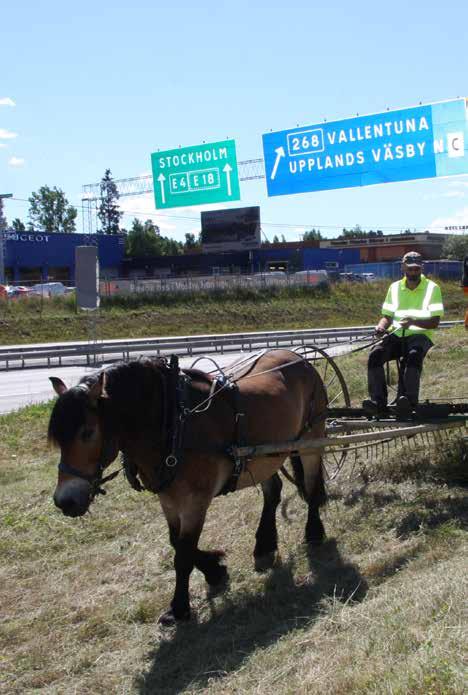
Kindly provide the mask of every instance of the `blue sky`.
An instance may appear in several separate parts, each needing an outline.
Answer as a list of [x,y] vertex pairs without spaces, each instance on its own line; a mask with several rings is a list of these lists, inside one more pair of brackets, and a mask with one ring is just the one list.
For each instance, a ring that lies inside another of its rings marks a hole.
[[[468,4],[462,0],[395,2],[390,3],[330,1],[319,6],[304,0],[288,2],[254,0],[182,2],[94,2],[66,3],[47,0],[32,3],[19,0],[2,8],[0,30],[1,44],[0,117],[0,193],[13,193],[18,200],[6,202],[6,216],[27,219],[28,197],[43,184],[60,187],[74,205],[81,205],[82,185],[99,181],[107,167],[117,179],[150,173],[150,152],[229,138],[236,139],[238,161],[262,157],[262,133],[387,110],[468,96],[468,55],[466,47]],[[265,235],[284,234],[287,240],[298,239],[303,230],[318,226],[326,236],[337,236],[343,225],[397,231],[404,228],[440,231],[446,224],[468,224],[468,176],[273,197],[267,197],[265,181],[241,182],[241,205],[260,205]],[[152,196],[121,199],[127,214],[123,224],[129,227],[134,213],[155,219],[163,233],[182,240],[186,232],[199,230],[199,208],[179,208],[156,213]]]

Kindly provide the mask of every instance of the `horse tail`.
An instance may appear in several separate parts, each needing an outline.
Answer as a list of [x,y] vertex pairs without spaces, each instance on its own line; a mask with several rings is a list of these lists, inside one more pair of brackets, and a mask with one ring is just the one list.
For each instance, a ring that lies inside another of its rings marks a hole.
[[302,462],[301,458],[299,454],[291,454],[290,459],[291,465],[293,470],[294,482],[298,490],[300,496],[304,501],[306,498],[306,492],[304,478],[304,471]]

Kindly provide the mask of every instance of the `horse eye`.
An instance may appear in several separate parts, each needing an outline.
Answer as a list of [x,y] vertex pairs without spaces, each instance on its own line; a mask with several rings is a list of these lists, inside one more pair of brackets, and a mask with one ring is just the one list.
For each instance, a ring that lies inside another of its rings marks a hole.
[[81,436],[82,441],[86,442],[87,441],[93,436],[94,430],[92,429],[87,428],[82,431]]

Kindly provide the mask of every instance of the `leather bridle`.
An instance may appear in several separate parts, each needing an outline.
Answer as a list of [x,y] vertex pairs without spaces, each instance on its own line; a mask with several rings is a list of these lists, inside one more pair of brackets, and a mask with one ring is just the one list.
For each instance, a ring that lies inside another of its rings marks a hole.
[[104,477],[103,473],[106,467],[110,465],[110,452],[112,444],[109,442],[104,442],[98,464],[96,472],[92,474],[87,474],[68,464],[61,459],[58,466],[59,471],[68,475],[84,480],[90,484],[91,488],[91,501],[97,494],[106,495],[106,490],[102,488],[103,484],[115,478],[123,468],[121,468]]

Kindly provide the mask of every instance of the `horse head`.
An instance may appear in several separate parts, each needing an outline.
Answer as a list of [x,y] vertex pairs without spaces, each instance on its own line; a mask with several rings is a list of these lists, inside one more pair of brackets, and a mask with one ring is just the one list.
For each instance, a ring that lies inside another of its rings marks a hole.
[[58,446],[61,453],[58,469],[58,480],[54,495],[54,503],[65,515],[73,517],[81,516],[88,511],[90,504],[100,489],[103,471],[117,456],[119,449],[118,436],[110,431],[106,409],[110,406],[105,386],[105,371],[96,376],[86,378],[76,386],[68,389],[61,379],[54,377],[50,379],[58,398],[53,408],[49,422],[48,435],[49,441]]

